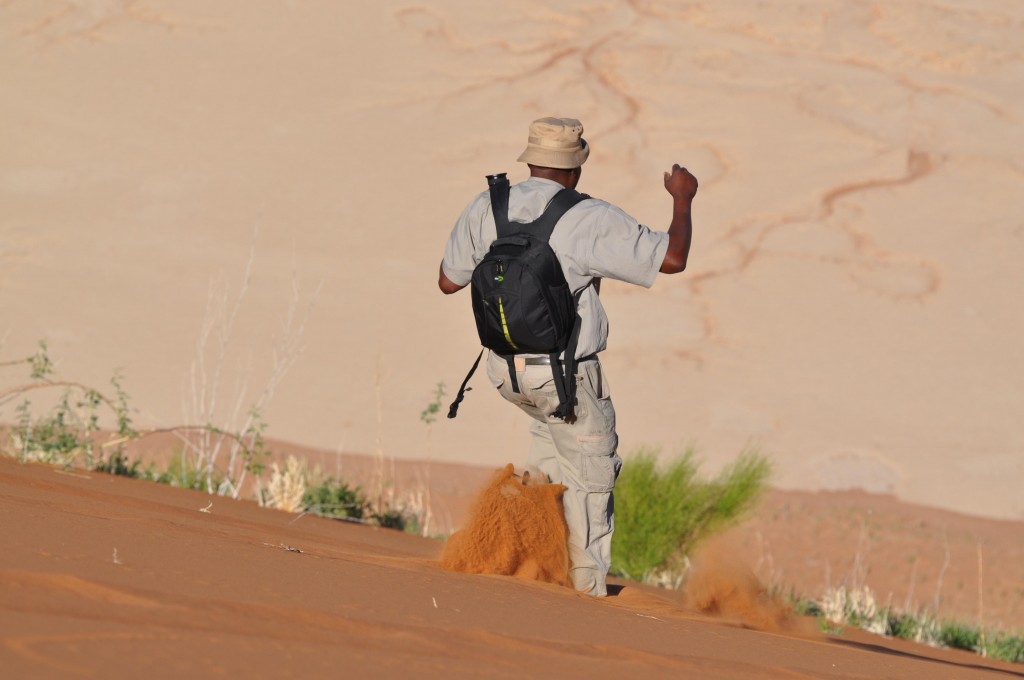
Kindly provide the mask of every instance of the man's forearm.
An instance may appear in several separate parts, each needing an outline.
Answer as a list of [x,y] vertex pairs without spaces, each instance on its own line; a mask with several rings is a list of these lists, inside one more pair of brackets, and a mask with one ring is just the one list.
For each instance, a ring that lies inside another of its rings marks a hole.
[[673,196],[673,218],[668,230],[669,244],[660,271],[667,274],[682,272],[686,266],[692,238],[692,223],[691,212],[692,198]]

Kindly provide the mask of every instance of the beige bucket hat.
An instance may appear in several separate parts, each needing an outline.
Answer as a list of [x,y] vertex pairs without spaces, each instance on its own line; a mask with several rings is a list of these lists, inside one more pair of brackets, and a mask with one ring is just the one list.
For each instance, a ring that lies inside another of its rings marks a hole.
[[546,117],[532,122],[529,129],[528,145],[517,160],[528,164],[559,169],[572,169],[582,166],[589,156],[589,146],[582,137],[583,127],[579,119]]

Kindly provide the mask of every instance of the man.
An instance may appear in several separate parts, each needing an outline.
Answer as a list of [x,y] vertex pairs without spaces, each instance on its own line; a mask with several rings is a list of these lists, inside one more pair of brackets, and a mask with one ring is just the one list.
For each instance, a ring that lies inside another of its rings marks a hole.
[[[568,486],[562,501],[569,530],[570,574],[575,589],[596,596],[605,596],[614,524],[612,492],[621,464],[610,391],[596,355],[607,346],[608,320],[598,295],[601,278],[607,277],[650,288],[659,272],[673,274],[685,269],[691,241],[691,203],[699,186],[695,177],[677,164],[664,175],[664,186],[673,199],[673,216],[667,233],[652,231],[618,208],[600,199],[585,200],[572,207],[557,224],[549,240],[572,292],[582,291],[578,311],[582,323],[577,346],[578,372],[576,420],[570,424],[551,414],[560,401],[547,355],[518,355],[513,359],[517,385],[512,382],[508,360],[491,351],[487,363],[487,375],[502,396],[533,417],[528,465],[540,470],[553,482]],[[528,164],[531,178],[510,188],[508,215],[511,222],[530,222],[539,217],[555,194],[565,187],[576,189],[589,151],[580,121],[567,118],[542,118],[531,123],[527,147],[517,160]],[[438,285],[445,294],[453,294],[469,284],[474,267],[482,260],[497,235],[488,191],[472,200],[454,225],[440,268]]]

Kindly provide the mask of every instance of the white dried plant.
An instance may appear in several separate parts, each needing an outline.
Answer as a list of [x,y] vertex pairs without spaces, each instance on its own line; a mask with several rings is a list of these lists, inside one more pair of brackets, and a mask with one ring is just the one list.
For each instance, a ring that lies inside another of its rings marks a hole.
[[888,632],[887,616],[885,610],[879,606],[874,593],[866,586],[848,589],[843,586],[827,589],[820,603],[823,616],[828,620],[835,623],[849,624],[875,634],[884,635]]
[[692,564],[688,556],[684,555],[681,560],[675,560],[668,566],[664,566],[649,572],[641,579],[643,583],[661,588],[673,590],[680,590],[685,582],[688,575],[692,568]]
[[305,465],[294,456],[288,455],[283,471],[275,461],[271,466],[271,477],[266,492],[266,506],[289,512],[301,512],[303,508],[303,498],[307,489],[306,472]]
[[[189,378],[190,391],[182,403],[184,425],[172,429],[180,438],[186,453],[204,473],[207,492],[239,498],[249,473],[262,470],[264,414],[281,382],[302,353],[305,328],[322,285],[318,284],[303,313],[297,266],[293,270],[290,298],[271,355],[271,371],[261,391],[252,397],[248,377],[251,372],[246,365],[233,392],[224,387],[222,380],[232,354],[238,351],[232,344],[235,325],[250,289],[255,263],[257,228],[253,233],[249,254],[238,291],[233,296],[225,278],[217,279],[211,282]],[[223,474],[222,482],[214,485],[217,470]]]

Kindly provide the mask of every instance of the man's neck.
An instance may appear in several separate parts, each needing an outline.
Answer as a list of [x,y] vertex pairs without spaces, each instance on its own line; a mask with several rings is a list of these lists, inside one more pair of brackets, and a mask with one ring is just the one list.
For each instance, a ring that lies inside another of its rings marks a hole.
[[571,188],[573,184],[574,174],[572,170],[566,170],[534,166],[530,166],[530,173],[532,177],[549,180],[556,182],[567,188]]

